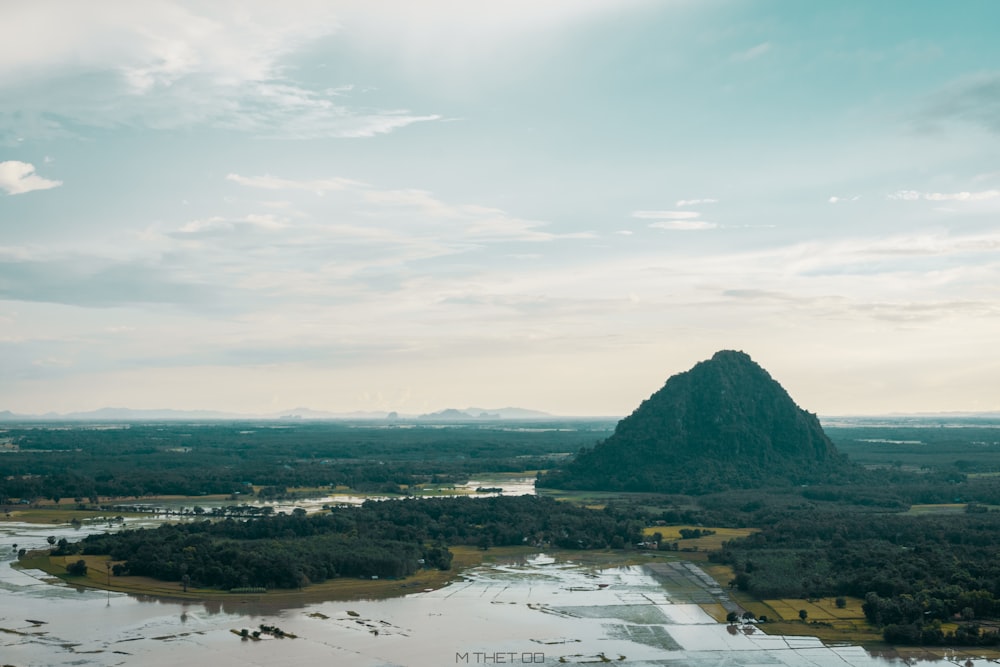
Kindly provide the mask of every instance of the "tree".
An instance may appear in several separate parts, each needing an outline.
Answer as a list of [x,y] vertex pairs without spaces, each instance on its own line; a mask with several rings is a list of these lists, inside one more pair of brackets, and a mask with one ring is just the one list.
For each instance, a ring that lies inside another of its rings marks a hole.
[[838,596],[835,600],[835,604],[838,609],[844,609],[846,606],[846,599],[842,596]]
[[800,609],[798,613],[799,618],[804,622],[807,619],[808,615],[807,611],[804,609]]
[[82,559],[77,561],[66,566],[67,573],[73,576],[85,576],[88,568],[86,562]]

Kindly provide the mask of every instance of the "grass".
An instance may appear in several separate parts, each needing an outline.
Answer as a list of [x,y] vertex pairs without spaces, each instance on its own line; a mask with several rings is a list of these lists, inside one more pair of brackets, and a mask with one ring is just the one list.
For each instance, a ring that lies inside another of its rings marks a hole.
[[[662,526],[646,527],[643,532],[645,536],[651,537],[659,531],[664,541],[677,541],[679,549],[691,548],[700,551],[711,551],[721,549],[724,542],[734,539],[745,537],[760,530],[756,528],[729,528],[686,525]],[[682,539],[680,530],[685,529],[697,529],[704,530],[713,530],[714,534],[696,538]]]
[[[868,622],[861,608],[863,601],[858,598],[845,598],[846,604],[843,609],[837,608],[834,598],[806,600],[800,599],[782,599],[758,600],[737,592],[733,597],[744,608],[758,617],[766,616],[769,622],[759,627],[768,634],[800,636],[814,636],[826,642],[845,642],[861,645],[884,644],[881,632]],[[805,622],[799,618],[799,610],[804,610],[808,613]]]
[[906,514],[915,515],[942,514],[951,514],[966,513],[967,503],[949,503],[947,504],[918,504],[912,505]]
[[63,525],[71,523],[75,519],[84,522],[99,520],[105,520],[111,516],[140,516],[136,513],[112,512],[100,510],[80,510],[73,507],[60,507],[52,505],[39,507],[26,507],[22,509],[10,509],[0,515],[0,521],[40,524],[59,524]]
[[[807,599],[773,599],[761,600],[747,593],[727,588],[735,576],[731,566],[705,562],[698,565],[729,593],[730,598],[746,611],[750,611],[758,618],[766,617],[769,622],[759,625],[760,630],[770,635],[814,636],[825,642],[845,642],[863,646],[884,645],[881,632],[869,624],[862,610],[863,599],[846,597],[844,609],[837,608],[835,598]],[[807,617],[804,622],[798,617],[801,609],[807,610]],[[680,556],[685,557],[689,555],[681,551]]]

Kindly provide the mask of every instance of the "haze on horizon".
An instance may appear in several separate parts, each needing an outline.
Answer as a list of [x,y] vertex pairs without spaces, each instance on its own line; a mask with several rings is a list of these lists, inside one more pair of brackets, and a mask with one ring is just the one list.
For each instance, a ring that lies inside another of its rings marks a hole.
[[516,405],[564,415],[626,415],[672,376],[723,349],[744,349],[806,409],[823,415],[1000,409],[1000,59],[1000,3],[894,0],[827,3],[618,0],[482,3],[375,1],[76,2],[47,0],[0,5],[0,408],[22,413],[69,412],[116,406],[266,413],[297,406],[330,411],[381,410],[420,413],[451,407]]

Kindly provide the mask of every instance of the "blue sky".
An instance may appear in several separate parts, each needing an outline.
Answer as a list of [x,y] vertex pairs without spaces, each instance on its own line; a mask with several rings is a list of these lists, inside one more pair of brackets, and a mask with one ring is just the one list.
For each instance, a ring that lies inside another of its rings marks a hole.
[[42,2],[0,5],[0,409],[27,412],[87,410],[105,406],[202,408],[262,413],[292,408],[424,412],[450,407],[520,405],[562,414],[625,415],[667,379],[721,348],[743,349],[772,373],[802,406],[821,415],[1000,409],[1000,49],[995,38],[1000,6],[992,1],[872,2],[570,0],[487,2],[422,1]]

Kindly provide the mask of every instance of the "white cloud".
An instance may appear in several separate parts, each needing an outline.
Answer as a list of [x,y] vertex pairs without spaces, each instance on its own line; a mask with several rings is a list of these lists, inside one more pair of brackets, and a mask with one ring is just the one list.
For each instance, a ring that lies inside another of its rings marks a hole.
[[649,224],[649,227],[673,231],[699,231],[719,228],[717,224],[705,221],[697,220],[663,220]]
[[845,202],[851,202],[860,200],[860,195],[854,195],[856,196],[848,197],[832,196],[828,198],[828,203],[835,204]]
[[632,217],[639,219],[657,221],[649,224],[649,228],[654,228],[675,231],[687,231],[706,230],[719,228],[719,224],[700,220],[700,212],[690,211],[648,210],[637,210],[632,212]]
[[274,177],[268,175],[252,177],[243,176],[233,173],[226,175],[226,179],[244,186],[272,190],[302,190],[314,192],[320,194],[327,192],[368,187],[364,183],[350,179],[337,177],[299,181]]
[[631,213],[632,217],[639,219],[676,220],[680,220],[691,219],[699,217],[700,213],[689,211],[670,211],[648,210],[638,210]]
[[992,189],[987,191],[971,192],[965,191],[952,193],[930,192],[923,192],[912,190],[899,190],[888,195],[888,199],[893,200],[914,201],[922,199],[929,201],[954,201],[969,202],[986,201],[1000,198],[1000,190]]
[[982,201],[995,199],[1000,197],[1000,190],[993,190],[974,192],[942,193],[925,193],[924,198],[931,201]]
[[505,60],[526,58],[553,43],[552,35],[571,30],[581,23],[629,10],[634,6],[649,4],[649,0],[507,0],[503,2],[457,2],[453,0],[368,0],[364,2],[340,2],[337,8],[347,36],[352,37],[357,32],[366,43],[379,45],[390,57],[399,58],[422,70],[431,67],[451,73],[462,71],[475,74],[483,58],[495,58],[501,51]]
[[713,198],[701,198],[703,199],[678,200],[675,205],[678,207],[684,207],[705,204],[711,204],[718,203],[718,200]]
[[261,0],[223,0],[211,3],[189,3],[166,0],[145,0],[141,3],[108,0],[99,11],[80,3],[61,3],[58,21],[53,21],[51,2],[24,3],[0,8],[0,21],[7,29],[0,46],[0,118],[8,142],[14,137],[63,136],[78,131],[75,126],[105,127],[130,126],[163,129],[204,125],[247,132],[270,138],[369,137],[393,131],[414,123],[440,119],[437,114],[414,114],[404,110],[387,110],[350,106],[351,83],[313,88],[289,77],[288,57],[316,40],[334,35],[340,28],[337,4],[313,0],[292,0],[278,4]]
[[211,3],[186,3],[167,0],[145,0],[138,4],[127,0],[108,0],[99,10],[81,3],[58,3],[58,21],[53,20],[54,2],[37,2],[3,6],[5,38],[0,44],[0,85],[65,72],[81,73],[116,72],[137,95],[174,84],[186,76],[199,75],[210,79],[211,83],[228,87],[247,82],[273,79],[281,75],[280,60],[303,43],[335,32],[340,27],[332,6],[320,0],[292,0],[278,4],[261,0],[222,0]]
[[17,161],[0,162],[0,188],[11,195],[21,194],[37,190],[51,189],[62,185],[61,181],[47,179],[36,174],[33,164]]
[[183,225],[177,232],[178,236],[185,235],[198,236],[213,235],[229,233],[239,230],[255,229],[267,231],[276,231],[288,227],[288,220],[269,214],[250,214],[238,219],[229,219],[219,216],[214,216],[209,218],[191,221]]
[[772,47],[771,42],[763,42],[748,49],[740,52],[735,53],[732,55],[732,59],[738,61],[749,61],[757,58],[771,51]]
[[409,237],[423,236],[429,238],[439,237],[440,248],[453,247],[442,254],[455,253],[454,242],[493,242],[503,241],[544,242],[560,239],[591,239],[596,237],[591,231],[559,234],[540,230],[546,222],[523,219],[496,208],[472,204],[457,204],[441,200],[428,191],[414,188],[382,190],[359,181],[337,177],[323,179],[297,180],[266,176],[250,177],[232,173],[225,178],[241,185],[271,190],[304,190],[318,193],[349,191],[359,198],[360,203],[369,205],[363,213],[366,222],[396,228]]

